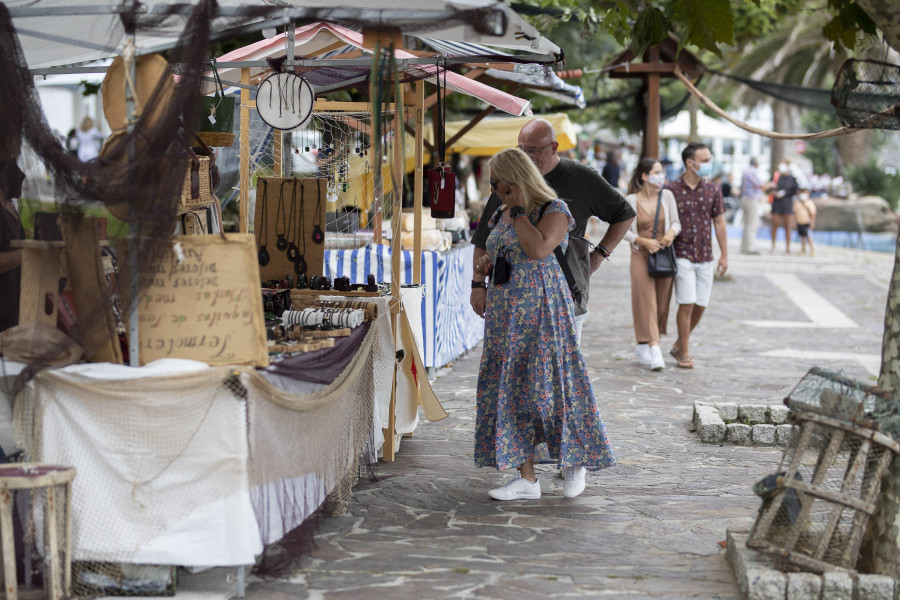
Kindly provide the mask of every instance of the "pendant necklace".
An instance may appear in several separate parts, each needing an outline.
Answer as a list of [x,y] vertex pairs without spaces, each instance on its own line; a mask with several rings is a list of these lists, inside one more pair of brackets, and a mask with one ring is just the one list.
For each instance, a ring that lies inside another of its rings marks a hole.
[[258,261],[261,266],[265,266],[269,263],[270,257],[266,249],[267,231],[267,180],[262,178],[262,188],[263,192],[261,200],[257,197],[257,202],[262,201],[260,230],[258,236],[258,244],[260,248],[258,255]]
[[314,227],[312,235],[312,241],[317,244],[322,244],[325,237],[320,225],[321,197],[321,188],[318,180],[316,180],[317,196],[314,220]]
[[294,222],[298,217],[296,209],[297,180],[291,177],[292,187],[290,208],[286,227],[288,231],[289,241],[286,245],[287,250],[286,254],[289,261],[295,263],[299,254],[299,250],[296,242]]
[[296,228],[295,239],[299,239],[302,245],[302,250],[299,252],[295,262],[294,262],[296,274],[301,275],[305,274],[307,269],[307,264],[304,258],[306,247],[306,240],[303,226],[304,206],[304,184],[306,180],[301,180],[295,179],[295,190],[298,183],[300,187],[300,200],[298,212],[298,218],[296,222]]
[[[283,251],[287,248],[288,243],[285,237],[285,232],[286,226],[284,210],[284,202],[283,198],[284,194],[284,184],[289,180],[285,179],[281,183],[279,195],[279,199],[276,216],[275,228],[276,236],[277,236],[276,247],[279,251]],[[279,232],[279,216],[282,224]]]

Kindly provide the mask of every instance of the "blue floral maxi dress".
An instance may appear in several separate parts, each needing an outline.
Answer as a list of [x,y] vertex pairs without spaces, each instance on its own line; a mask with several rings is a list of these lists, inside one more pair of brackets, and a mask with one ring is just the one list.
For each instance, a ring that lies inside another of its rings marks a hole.
[[[516,467],[532,458],[541,463],[549,457],[561,467],[580,465],[592,470],[615,466],[615,460],[596,402],[587,370],[575,334],[573,301],[563,273],[553,253],[541,260],[529,258],[521,247],[513,225],[503,222],[498,211],[491,220],[492,230],[485,245],[493,264],[499,252],[508,257],[511,267],[510,281],[501,285],[489,284],[485,315],[485,335],[477,389],[477,409],[474,459],[476,466]],[[555,199],[545,212],[564,212],[568,218],[570,231],[575,224],[566,204]],[[533,224],[539,220],[539,208],[528,216]],[[564,251],[568,243],[568,233],[562,243]]]

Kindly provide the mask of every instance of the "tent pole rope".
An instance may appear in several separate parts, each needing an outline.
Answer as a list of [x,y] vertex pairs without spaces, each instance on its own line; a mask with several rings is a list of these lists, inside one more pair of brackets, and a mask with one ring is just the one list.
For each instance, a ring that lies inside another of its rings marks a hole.
[[[676,77],[681,80],[690,93],[694,95],[705,106],[720,116],[742,129],[751,133],[774,139],[796,139],[805,140],[820,139],[852,134],[867,129],[863,127],[843,127],[819,132],[807,133],[779,133],[756,128],[732,117],[698,90],[677,66],[674,72]],[[877,118],[883,114],[894,111],[896,106],[866,119],[863,123]]]

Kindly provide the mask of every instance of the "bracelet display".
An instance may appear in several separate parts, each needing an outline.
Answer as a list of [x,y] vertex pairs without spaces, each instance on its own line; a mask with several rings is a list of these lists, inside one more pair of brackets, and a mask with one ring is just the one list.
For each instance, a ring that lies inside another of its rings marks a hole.
[[472,289],[481,288],[487,289],[487,285],[486,282],[482,281],[472,281],[471,284]]

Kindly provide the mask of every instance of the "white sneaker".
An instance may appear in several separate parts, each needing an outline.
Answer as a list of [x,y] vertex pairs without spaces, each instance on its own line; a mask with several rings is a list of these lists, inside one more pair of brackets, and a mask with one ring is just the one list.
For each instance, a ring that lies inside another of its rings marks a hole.
[[648,344],[637,344],[635,348],[635,354],[639,361],[640,365],[649,365],[651,362],[651,353],[650,348]]
[[585,483],[586,469],[581,465],[576,467],[569,467],[565,469],[565,479],[563,491],[564,498],[574,498],[580,495],[585,490]]
[[514,478],[509,482],[503,486],[489,491],[489,496],[494,499],[504,501],[508,500],[527,499],[538,499],[542,496],[539,481],[531,482],[522,477],[518,471]]
[[651,370],[656,371],[660,371],[665,368],[665,364],[663,356],[659,345],[650,346],[650,359],[649,363]]

